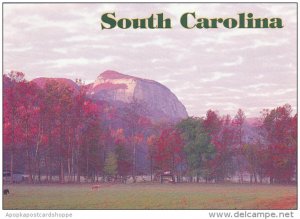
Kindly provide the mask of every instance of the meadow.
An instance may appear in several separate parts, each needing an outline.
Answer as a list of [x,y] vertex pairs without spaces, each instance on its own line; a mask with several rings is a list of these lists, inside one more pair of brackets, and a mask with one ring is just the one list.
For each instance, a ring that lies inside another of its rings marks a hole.
[[71,185],[67,184],[63,185],[27,185],[23,184],[15,185],[4,185],[4,188],[9,188],[11,194],[3,196],[3,209],[104,209],[297,209],[297,186],[280,185],[220,184],[158,184],[138,183],[136,184],[116,184],[112,185],[106,184],[101,184],[99,189],[93,190],[91,184]]

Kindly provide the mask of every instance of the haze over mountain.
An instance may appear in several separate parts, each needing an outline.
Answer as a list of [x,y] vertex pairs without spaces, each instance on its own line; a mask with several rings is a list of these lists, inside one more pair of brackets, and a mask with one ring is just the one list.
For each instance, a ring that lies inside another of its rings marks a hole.
[[[135,101],[142,105],[148,117],[155,121],[164,120],[177,121],[188,116],[185,106],[177,98],[167,87],[155,81],[126,75],[115,71],[107,70],[99,75],[93,83],[84,85],[87,89],[87,95],[92,99],[106,101],[115,106],[121,108]],[[68,86],[75,90],[79,88],[77,84],[70,79],[60,78],[37,78],[32,81],[36,83],[41,87],[44,87],[47,80],[55,80]]]

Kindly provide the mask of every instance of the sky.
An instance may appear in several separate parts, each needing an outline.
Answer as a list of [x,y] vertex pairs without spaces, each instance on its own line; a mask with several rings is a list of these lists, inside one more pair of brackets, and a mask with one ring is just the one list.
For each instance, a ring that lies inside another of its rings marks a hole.
[[[296,4],[153,4],[132,4],[5,4],[3,12],[3,72],[7,73],[12,70],[16,70],[24,72],[28,80],[40,77],[63,77],[71,79],[81,78],[87,83],[93,82],[97,76],[106,70],[114,70],[125,74],[157,81],[168,87],[185,106],[190,116],[204,116],[208,109],[218,110],[221,115],[228,114],[234,116],[239,108],[243,109],[247,117],[259,117],[263,108],[271,109],[287,103],[293,106],[295,114],[297,101],[297,35]],[[280,29],[227,29],[222,27],[215,29],[185,29],[180,24],[180,16],[187,12],[195,12],[197,18],[205,17],[210,18],[237,18],[239,13],[253,13],[255,17],[281,17],[284,27]],[[115,29],[101,30],[101,16],[108,12],[115,12],[117,18],[141,18],[148,17],[152,14],[161,13],[172,20],[172,29]]]

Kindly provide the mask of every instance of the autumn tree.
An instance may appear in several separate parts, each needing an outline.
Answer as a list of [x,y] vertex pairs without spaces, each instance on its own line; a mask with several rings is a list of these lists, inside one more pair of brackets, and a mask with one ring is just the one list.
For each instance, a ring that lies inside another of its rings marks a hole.
[[241,109],[239,109],[232,122],[235,133],[234,137],[235,139],[235,143],[236,147],[234,148],[236,164],[237,164],[237,168],[239,176],[239,180],[242,184],[244,180],[243,177],[243,173],[245,170],[244,154],[242,153],[244,152],[243,148],[243,144],[245,143],[243,139],[244,135],[243,129],[243,125],[245,121],[246,117],[244,113]]
[[262,112],[263,122],[262,128],[263,130],[263,135],[266,141],[266,148],[268,152],[267,172],[270,178],[270,183],[277,182],[290,182],[295,175],[296,161],[297,140],[297,136],[296,131],[297,127],[296,125],[297,115],[293,116],[291,115],[292,109],[290,105],[287,104],[271,110],[265,110]]
[[20,111],[22,95],[23,93],[21,84],[25,83],[24,73],[16,71],[12,71],[4,76],[4,93],[3,97],[4,111],[4,141],[6,145],[10,145],[7,147],[10,155],[10,172],[11,174],[10,183],[13,183],[13,179],[12,175],[15,169],[14,168],[15,156],[17,152],[18,148],[16,147],[19,143],[21,133],[20,126],[20,121],[21,121],[19,113]]
[[184,144],[180,133],[176,128],[170,127],[169,128],[165,128],[161,133],[159,137],[156,142],[156,153],[154,158],[157,165],[160,169],[162,171],[172,171],[173,174],[177,172],[177,165],[182,161],[183,149]]
[[263,169],[260,169],[260,167],[263,167],[264,163],[265,165],[263,154],[264,156],[264,152],[260,149],[262,149],[260,144],[258,142],[256,143],[247,143],[242,145],[241,152],[243,155],[244,161],[247,161],[246,168],[250,174],[250,182],[252,183],[254,176],[254,182],[257,183],[258,181],[258,176],[261,176],[261,180],[262,180],[264,173]]
[[229,115],[223,117],[222,121],[222,125],[220,130],[218,134],[212,139],[212,143],[213,143],[216,149],[216,153],[211,163],[213,171],[213,176],[217,182],[222,182],[227,178],[231,177],[235,173],[235,169],[233,156],[234,152],[233,148],[234,144],[234,131],[231,124],[231,119]]
[[150,161],[150,171],[151,183],[153,180],[153,166],[154,158],[156,155],[156,147],[158,138],[157,136],[153,134],[154,135],[152,135],[147,138],[148,154]]
[[[61,183],[64,183],[65,171],[64,172],[65,163],[65,159],[67,156],[67,141],[68,139],[67,132],[72,120],[73,98],[73,90],[69,87],[63,84],[56,81],[51,81],[46,84],[45,88],[46,92],[45,100],[46,110],[47,115],[53,120],[48,120],[49,124],[48,129],[50,147],[52,147],[52,153],[53,150],[57,153],[60,172],[59,178]],[[56,134],[55,139],[53,139],[53,134]],[[54,133],[52,130],[53,128],[56,129]]]
[[74,136],[74,157],[76,158],[77,182],[78,183],[80,182],[80,178],[83,174],[85,176],[87,181],[91,176],[93,181],[97,178],[101,169],[101,156],[103,148],[102,131],[99,106],[92,100],[87,97],[85,88],[80,87],[79,92],[74,96],[74,100],[73,115],[71,122],[73,128]]
[[127,179],[125,178],[129,175],[132,168],[132,156],[130,148],[127,143],[128,143],[124,131],[124,129],[120,128],[116,130],[113,130],[112,137],[113,135],[115,147],[114,152],[116,154],[117,158],[117,174],[123,178],[121,179]]
[[[18,110],[18,113],[20,117],[20,125],[22,133],[21,137],[21,141],[25,143],[23,145],[26,156],[27,171],[29,176],[29,182],[31,183],[33,180],[33,172],[40,165],[37,163],[41,161],[37,158],[40,152],[40,148],[39,148],[45,139],[43,137],[43,123],[40,112],[40,106],[39,102],[40,98],[39,94],[39,90],[35,83],[25,82],[19,85],[23,92],[22,100],[20,98],[20,106]],[[40,167],[38,172],[39,180],[40,182],[41,176]]]
[[222,125],[222,121],[218,113],[218,112],[212,110],[208,110],[206,114],[206,116],[203,122],[204,127],[207,132],[210,136],[212,138],[216,137],[219,133],[221,129]]
[[132,148],[132,175],[134,182],[136,182],[137,166],[137,148],[139,144],[140,143],[144,141],[145,133],[144,131],[146,126],[150,124],[150,121],[145,116],[147,113],[146,106],[144,102],[139,100],[135,98],[133,98],[133,99],[124,110],[123,115],[123,120],[126,124],[128,132],[128,141],[129,141]]
[[84,146],[80,148],[83,150],[80,154],[82,155],[80,162],[84,163],[85,165],[81,165],[82,168],[84,166],[86,179],[92,177],[92,180],[95,181],[95,177],[99,175],[99,171],[101,168],[100,163],[101,165],[101,152],[102,146],[100,142],[100,137],[101,129],[99,120],[93,120],[91,117],[89,120],[85,122],[85,127],[82,133],[82,140],[81,144]]

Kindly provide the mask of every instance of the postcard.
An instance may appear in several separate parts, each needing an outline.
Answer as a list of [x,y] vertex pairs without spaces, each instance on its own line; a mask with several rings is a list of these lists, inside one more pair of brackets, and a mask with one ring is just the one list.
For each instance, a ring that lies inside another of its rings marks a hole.
[[[252,217],[261,210],[288,210],[292,211],[272,211],[272,217],[292,217],[298,207],[297,198],[297,3],[174,3],[140,3],[26,2],[12,3],[6,2],[2,4],[3,14],[3,73],[2,77],[3,163],[3,188],[2,209],[7,210],[6,217],[21,216],[9,210],[30,210],[41,215],[35,217],[67,217],[68,210],[100,210],[95,213],[105,210],[209,210],[209,217]],[[212,214],[223,214],[221,210],[232,210],[229,216]]]

